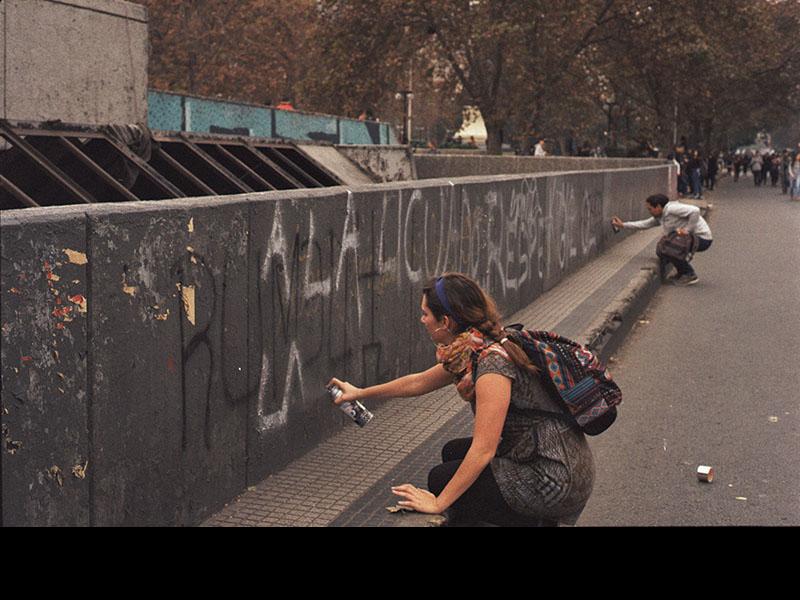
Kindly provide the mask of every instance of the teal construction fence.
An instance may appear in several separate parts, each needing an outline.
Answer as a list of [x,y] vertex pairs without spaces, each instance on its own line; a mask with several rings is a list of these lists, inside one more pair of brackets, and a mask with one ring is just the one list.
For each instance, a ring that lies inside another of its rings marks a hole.
[[148,94],[148,124],[151,129],[171,131],[188,131],[200,133],[220,133],[302,141],[315,141],[336,144],[371,145],[387,145],[399,143],[391,124],[374,121],[362,121],[334,116],[297,111],[290,111],[264,106],[211,99],[150,90]]

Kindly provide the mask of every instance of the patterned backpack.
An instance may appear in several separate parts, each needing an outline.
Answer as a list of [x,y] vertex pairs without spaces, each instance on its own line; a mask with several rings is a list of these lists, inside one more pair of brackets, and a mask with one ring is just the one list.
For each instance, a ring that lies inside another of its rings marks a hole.
[[616,406],[622,402],[621,391],[595,354],[580,344],[551,332],[522,329],[522,325],[517,324],[506,327],[506,334],[510,337],[517,338],[531,361],[540,371],[542,383],[549,393],[564,410],[562,414],[531,410],[523,412],[557,416],[575,425],[587,435],[598,435],[610,427],[617,417]]

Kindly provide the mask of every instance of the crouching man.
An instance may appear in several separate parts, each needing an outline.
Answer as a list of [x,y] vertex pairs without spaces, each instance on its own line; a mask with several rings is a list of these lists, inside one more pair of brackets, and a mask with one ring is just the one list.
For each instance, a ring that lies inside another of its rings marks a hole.
[[665,237],[674,236],[687,239],[677,241],[692,242],[686,244],[687,254],[683,256],[672,254],[660,254],[661,261],[675,265],[676,273],[669,280],[676,285],[685,286],[696,284],[699,279],[689,262],[694,252],[703,252],[712,245],[712,235],[709,225],[701,215],[698,207],[671,200],[663,194],[657,194],[646,198],[646,206],[652,217],[641,221],[622,222],[616,215],[612,219],[612,226],[618,229],[646,229],[661,225],[664,231]]

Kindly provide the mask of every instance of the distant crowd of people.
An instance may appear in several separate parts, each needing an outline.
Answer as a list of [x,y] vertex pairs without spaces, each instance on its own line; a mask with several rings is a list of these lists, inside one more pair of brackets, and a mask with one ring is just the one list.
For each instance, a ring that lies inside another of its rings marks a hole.
[[795,151],[787,148],[780,152],[771,149],[760,151],[731,152],[724,157],[726,167],[734,182],[738,182],[742,175],[747,176],[748,171],[752,173],[754,186],[770,185],[776,188],[780,182],[783,194],[790,194],[793,199],[800,199],[800,143]]
[[789,148],[779,151],[772,149],[701,153],[698,149],[687,150],[686,146],[682,144],[675,147],[674,152],[669,155],[678,167],[677,184],[679,196],[685,198],[702,199],[704,190],[713,190],[720,170],[725,169],[735,182],[751,173],[755,187],[770,185],[777,188],[780,183],[783,194],[789,194],[792,200],[800,199],[800,143],[795,150]]

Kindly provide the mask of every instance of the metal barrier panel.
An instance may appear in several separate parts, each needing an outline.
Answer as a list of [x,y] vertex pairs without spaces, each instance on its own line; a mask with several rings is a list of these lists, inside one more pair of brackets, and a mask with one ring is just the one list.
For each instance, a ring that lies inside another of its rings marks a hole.
[[263,137],[273,137],[271,109],[241,104],[216,102],[197,98],[187,97],[185,101],[185,122],[187,131],[206,133],[222,133]]
[[339,143],[338,118],[321,115],[313,115],[284,110],[274,110],[274,136],[297,140]]
[[182,97],[180,96],[150,90],[148,93],[148,125],[151,129],[169,131],[183,131],[183,114]]
[[381,132],[381,145],[397,145],[400,143],[393,128],[390,124],[387,123],[382,125]]
[[369,121],[364,121],[340,120],[341,139],[340,144],[371,145],[377,145],[381,143],[381,130],[382,126],[380,123]]
[[189,131],[203,133],[220,133],[272,138],[277,137],[295,140],[326,142],[336,144],[363,145],[397,145],[398,139],[391,124],[374,121],[361,121],[330,116],[274,109],[270,107],[222,101],[153,90],[148,90],[148,125],[151,129],[169,131]]
[[163,131],[154,133],[140,126],[97,127],[74,124],[55,124],[13,123],[0,118],[0,137],[12,145],[0,157],[0,210],[64,204],[151,200],[182,197],[215,196],[281,189],[336,186],[342,183],[336,175],[290,143],[278,143],[263,137]]

